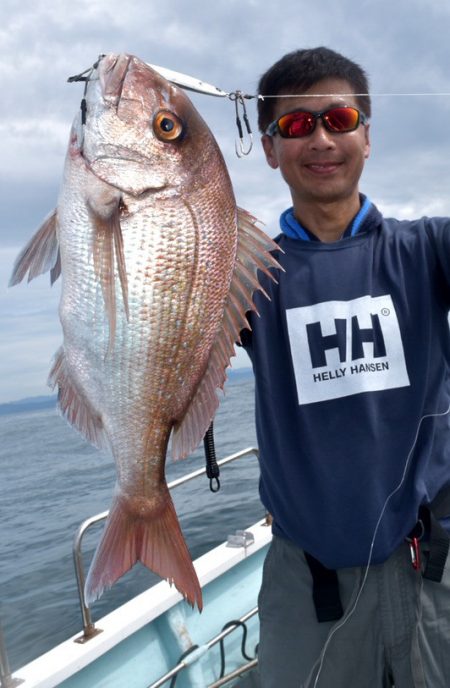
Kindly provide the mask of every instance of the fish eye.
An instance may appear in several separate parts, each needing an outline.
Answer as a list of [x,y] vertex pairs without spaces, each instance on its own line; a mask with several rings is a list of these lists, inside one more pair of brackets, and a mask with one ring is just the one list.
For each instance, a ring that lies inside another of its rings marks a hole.
[[182,122],[178,116],[171,112],[166,110],[160,110],[155,116],[153,120],[153,129],[156,136],[160,141],[171,142],[180,139],[184,132],[184,127]]

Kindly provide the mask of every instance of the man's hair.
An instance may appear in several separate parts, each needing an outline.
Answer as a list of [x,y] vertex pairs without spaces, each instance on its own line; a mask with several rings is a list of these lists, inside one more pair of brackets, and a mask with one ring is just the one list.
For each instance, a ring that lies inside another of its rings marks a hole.
[[[354,94],[368,94],[369,90],[368,77],[360,66],[337,52],[324,47],[300,50],[286,54],[264,73],[260,79],[258,87],[258,95],[265,96],[288,95],[303,94],[319,81],[326,78],[337,78],[347,81]],[[273,120],[277,98],[258,99],[258,125],[260,130],[263,134],[267,127]],[[356,96],[359,109],[369,118],[371,113],[371,101],[368,95]]]

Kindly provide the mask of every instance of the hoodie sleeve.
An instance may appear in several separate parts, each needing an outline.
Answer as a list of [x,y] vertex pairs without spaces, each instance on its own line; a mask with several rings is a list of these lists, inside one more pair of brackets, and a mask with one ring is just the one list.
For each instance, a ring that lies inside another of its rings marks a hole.
[[436,258],[436,279],[438,280],[439,292],[450,309],[450,218],[432,218],[426,221],[426,231],[428,236]]

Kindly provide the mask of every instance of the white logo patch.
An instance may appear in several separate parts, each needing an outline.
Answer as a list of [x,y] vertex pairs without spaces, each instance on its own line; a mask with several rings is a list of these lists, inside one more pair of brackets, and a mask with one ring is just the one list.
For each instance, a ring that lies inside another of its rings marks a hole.
[[307,404],[362,393],[410,386],[399,325],[391,295],[376,297],[366,296],[350,301],[328,301],[311,306],[288,309],[286,312],[291,351],[296,381],[299,404]]

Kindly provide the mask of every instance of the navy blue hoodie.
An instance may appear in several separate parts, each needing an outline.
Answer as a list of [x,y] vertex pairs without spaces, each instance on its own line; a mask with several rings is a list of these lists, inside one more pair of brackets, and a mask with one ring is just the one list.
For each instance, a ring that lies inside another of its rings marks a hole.
[[353,223],[341,240],[333,243],[293,238],[284,233],[275,239],[282,250],[276,256],[286,272],[275,271],[278,284],[262,279],[271,302],[259,292],[254,299],[261,317],[251,314],[252,332],[244,331],[242,341],[252,360],[256,383],[256,420],[261,469],[260,492],[263,503],[274,518],[273,532],[296,543],[330,568],[366,565],[377,522],[387,498],[405,477],[400,488],[388,502],[374,544],[372,563],[384,562],[416,524],[419,505],[429,503],[443,486],[450,484],[450,342],[448,318],[450,303],[450,220],[441,218],[404,221],[383,218],[374,205],[367,205],[355,233]]

